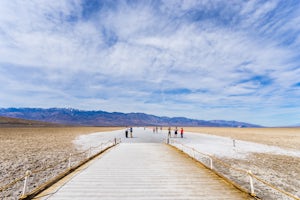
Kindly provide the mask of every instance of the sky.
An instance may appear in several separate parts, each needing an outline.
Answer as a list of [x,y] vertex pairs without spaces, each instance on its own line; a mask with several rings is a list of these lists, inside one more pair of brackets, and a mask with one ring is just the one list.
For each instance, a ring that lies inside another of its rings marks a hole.
[[29,107],[48,108],[52,107],[73,108],[84,110],[102,110],[110,112],[142,112],[155,115],[172,117],[181,116],[195,119],[212,120],[218,119],[242,121],[267,126],[282,126],[300,124],[300,1],[296,0],[195,0],[158,0],[152,1],[124,0],[120,1],[102,0],[62,0],[58,1],[40,0],[0,0],[0,107]]

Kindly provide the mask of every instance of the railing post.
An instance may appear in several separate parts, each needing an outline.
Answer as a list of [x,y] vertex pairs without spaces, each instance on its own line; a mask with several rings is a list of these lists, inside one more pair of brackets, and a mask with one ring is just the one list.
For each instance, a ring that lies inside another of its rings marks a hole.
[[246,171],[248,172],[249,181],[250,185],[250,192],[252,196],[255,196],[254,189],[253,180],[252,176],[252,172],[250,170]]
[[212,171],[213,167],[213,161],[211,157],[209,157],[210,163],[210,168]]
[[192,151],[193,149],[193,157],[195,160],[195,149],[193,147]]
[[72,168],[71,167],[71,158],[72,154],[70,152],[68,163],[68,169]]
[[237,147],[236,146],[236,142],[234,138],[233,140],[233,148]]
[[91,156],[91,151],[92,147],[90,145],[88,156],[89,159]]
[[116,146],[117,142],[117,139],[115,137],[114,139],[114,143]]
[[25,174],[24,184],[22,192],[22,196],[25,196],[27,188],[28,180],[31,173],[28,169]]

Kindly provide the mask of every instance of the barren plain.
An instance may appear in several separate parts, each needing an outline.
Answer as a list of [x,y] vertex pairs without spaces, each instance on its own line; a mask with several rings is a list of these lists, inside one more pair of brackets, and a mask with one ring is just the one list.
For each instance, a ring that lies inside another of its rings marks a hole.
[[[0,128],[0,187],[23,175],[28,170],[39,170],[50,164],[55,163],[68,157],[70,153],[76,153],[78,151],[73,142],[77,136],[97,132],[117,130],[123,128],[79,127],[39,127],[35,128]],[[268,177],[269,180],[282,180],[277,186],[296,195],[300,195],[296,188],[300,189],[300,158],[291,156],[274,155],[266,153],[254,153],[246,160],[233,159],[229,161],[234,165],[245,169],[250,167],[256,172],[264,177]],[[215,135],[232,138],[237,140],[241,140],[270,145],[288,149],[300,150],[300,128],[226,128],[184,127],[185,131],[190,132],[196,132]],[[15,197],[20,195],[20,191],[17,192],[9,191],[0,195],[0,199],[15,199]],[[57,174],[57,172],[63,170],[67,166],[60,166],[34,179],[46,179],[49,174]],[[295,185],[292,187],[289,185]]]
[[253,142],[264,144],[281,147],[293,149],[300,150],[300,128],[228,128],[196,127],[186,127],[184,131],[203,133],[221,136],[228,137],[235,139]]
[[[75,147],[72,142],[77,136],[97,132],[110,131],[120,129],[116,127],[41,127],[30,128],[32,127],[27,127],[25,128],[0,128],[0,187],[24,175],[27,170],[33,171],[41,169],[47,166],[52,165],[68,157],[70,153],[77,153],[78,151]],[[0,199],[15,199],[16,196],[20,195],[20,191],[14,187],[13,191],[6,191],[4,196],[2,196],[0,191]],[[34,177],[41,181],[45,181],[51,175],[63,170],[61,165],[47,172],[48,174],[39,175],[45,177]],[[14,192],[18,191],[17,194]]]
[[[259,153],[253,153],[249,155],[247,159],[235,159],[221,158],[225,161],[235,167],[249,170],[278,188],[300,197],[300,157],[296,157],[292,155],[281,155],[262,152]],[[236,140],[240,140],[278,147],[289,150],[293,150],[300,151],[300,128],[225,128],[191,127],[186,127],[185,131],[198,133],[202,133],[232,138]],[[279,193],[274,190],[269,192],[263,190],[258,192],[263,199],[283,199],[284,197],[279,195]],[[271,194],[274,193],[275,197],[270,197],[269,194]],[[261,186],[261,188],[266,188],[265,186]],[[268,193],[270,193],[266,196],[263,196]]]

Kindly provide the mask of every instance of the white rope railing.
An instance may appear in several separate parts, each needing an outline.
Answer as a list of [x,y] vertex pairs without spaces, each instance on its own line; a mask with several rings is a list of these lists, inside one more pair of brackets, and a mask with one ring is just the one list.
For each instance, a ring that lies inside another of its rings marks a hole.
[[[114,139],[104,142],[97,146],[92,146],[88,149],[84,151],[74,154],[69,153],[69,156],[62,160],[38,170],[27,170],[24,175],[0,187],[0,199],[13,198],[17,197],[12,193],[21,194],[20,199],[26,198],[31,192],[39,189],[41,185],[45,184],[45,183],[50,180],[46,180],[33,188],[29,189],[28,187],[32,177],[37,174],[44,173],[48,170],[53,169],[57,167],[61,167],[62,169],[61,174],[66,174],[71,171],[78,167],[82,164],[101,153],[107,149],[120,143],[122,139],[118,138],[114,138]],[[15,190],[22,190],[20,191],[14,191],[13,187],[23,182],[22,188],[19,187]],[[56,178],[57,174],[53,177]],[[8,192],[6,191],[11,190]]]
[[[249,170],[240,169],[232,166],[219,159],[214,156],[207,154],[201,152],[192,147],[188,146],[173,139],[167,138],[167,143],[172,146],[180,150],[196,160],[200,162],[205,166],[213,171],[220,176],[226,179],[238,188],[248,193],[252,196],[261,199],[256,195],[254,185],[254,180],[255,180],[284,196],[286,198],[296,200],[300,200],[300,198],[273,185],[273,184],[269,183],[256,175],[255,175]],[[248,181],[249,187],[251,189],[247,189],[236,182],[236,180],[232,180],[231,178],[228,178],[228,174],[223,173],[219,173],[221,172],[215,168],[213,163],[216,163],[221,164],[224,172],[226,167],[227,171],[227,172],[231,170],[244,174],[245,177],[248,177]],[[235,142],[233,142],[234,147],[235,146]],[[204,160],[208,160],[208,164],[206,161]]]

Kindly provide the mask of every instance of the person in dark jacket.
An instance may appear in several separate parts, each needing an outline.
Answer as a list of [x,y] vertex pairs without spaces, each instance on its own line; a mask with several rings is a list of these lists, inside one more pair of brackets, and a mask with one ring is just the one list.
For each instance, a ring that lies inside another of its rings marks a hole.
[[171,127],[168,127],[168,136],[170,139],[171,135]]
[[125,137],[128,138],[128,128],[126,128],[125,133]]
[[133,129],[134,128],[130,127],[130,137],[132,138],[133,137],[132,132],[133,134]]

